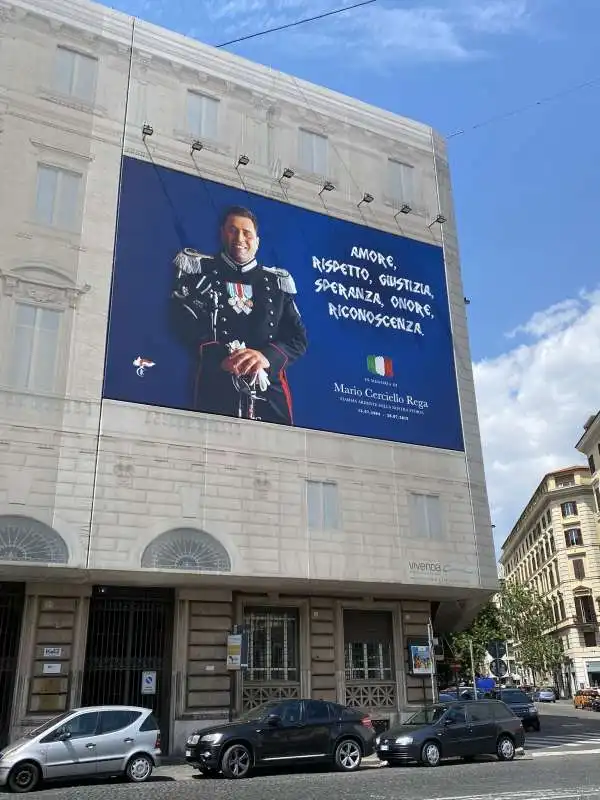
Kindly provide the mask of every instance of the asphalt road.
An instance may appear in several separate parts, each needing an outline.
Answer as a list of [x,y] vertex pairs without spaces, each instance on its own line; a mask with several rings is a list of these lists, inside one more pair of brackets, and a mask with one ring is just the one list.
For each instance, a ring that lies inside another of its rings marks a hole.
[[374,764],[367,765],[357,773],[346,775],[333,772],[325,768],[300,771],[293,774],[275,773],[258,775],[240,782],[203,778],[185,766],[173,765],[158,769],[151,781],[141,786],[133,786],[120,781],[72,786],[51,786],[29,796],[39,800],[189,800],[297,800],[600,800],[600,715],[589,712],[576,713],[566,702],[540,708],[543,730],[538,734],[527,734],[526,756],[508,764],[485,758],[473,763],[448,762],[435,769],[420,767],[391,768]]

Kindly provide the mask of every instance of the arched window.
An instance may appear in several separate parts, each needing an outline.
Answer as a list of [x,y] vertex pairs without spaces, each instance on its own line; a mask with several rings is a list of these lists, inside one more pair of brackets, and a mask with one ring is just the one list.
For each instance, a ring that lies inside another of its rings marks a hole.
[[176,528],[168,531],[158,536],[146,547],[141,560],[141,567],[151,569],[184,570],[198,572],[231,572],[231,560],[223,545],[208,533],[191,528]]
[[0,517],[0,561],[17,562],[30,562],[42,564],[67,564],[69,560],[69,551],[65,542],[57,532],[46,524],[24,516],[9,515]]

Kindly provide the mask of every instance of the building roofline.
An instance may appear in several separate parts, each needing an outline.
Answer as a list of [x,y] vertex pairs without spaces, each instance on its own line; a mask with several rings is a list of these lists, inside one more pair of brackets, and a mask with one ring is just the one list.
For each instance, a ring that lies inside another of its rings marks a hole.
[[588,419],[584,425],[584,432],[577,443],[575,444],[575,448],[581,452],[584,442],[591,433],[594,428],[595,430],[596,424],[600,425],[600,409],[595,415],[591,415]]
[[[544,475],[531,495],[529,500],[510,532],[501,546],[501,550],[503,553],[509,544],[522,529],[521,523],[528,516],[538,503],[541,495],[547,493],[541,491],[549,477],[567,472],[581,471],[590,474],[588,465],[579,464],[550,471]],[[579,489],[585,487],[575,487]]]

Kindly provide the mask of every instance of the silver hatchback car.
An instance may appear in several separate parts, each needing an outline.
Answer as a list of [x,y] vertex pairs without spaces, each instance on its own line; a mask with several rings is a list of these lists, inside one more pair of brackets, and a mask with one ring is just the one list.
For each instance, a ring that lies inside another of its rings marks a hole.
[[42,781],[83,779],[98,776],[125,775],[130,782],[142,783],[150,777],[154,767],[160,765],[161,745],[159,727],[151,709],[126,706],[97,706],[77,709],[64,713],[35,729],[22,738],[10,744],[0,754],[0,785],[14,792],[23,793],[33,791]]

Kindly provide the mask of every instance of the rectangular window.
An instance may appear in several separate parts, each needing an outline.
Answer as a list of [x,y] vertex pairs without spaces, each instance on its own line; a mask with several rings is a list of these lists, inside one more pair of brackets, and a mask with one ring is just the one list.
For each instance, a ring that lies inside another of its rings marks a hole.
[[392,649],[391,642],[354,642],[346,644],[345,661],[345,673],[347,681],[369,680],[388,681],[392,680]]
[[575,501],[570,501],[561,504],[561,512],[563,517],[576,516],[577,514],[577,505]]
[[336,529],[340,528],[338,490],[337,484],[328,482],[307,481],[307,496],[308,524],[310,529],[321,530]]
[[596,624],[596,616],[591,596],[585,596],[574,597],[575,603],[576,615],[579,623],[584,624]]
[[79,226],[80,218],[80,203],[82,175],[65,169],[38,164],[35,216],[36,223],[68,231],[76,231]]
[[555,484],[557,488],[561,488],[570,487],[575,485],[575,478],[574,474],[566,474],[564,475],[555,477]]
[[16,389],[49,392],[54,391],[61,312],[26,304],[16,304],[16,321],[11,350],[9,384]]
[[91,104],[94,100],[96,91],[97,59],[64,47],[58,46],[56,54],[54,80],[54,88],[62,94],[84,101]]
[[321,176],[326,176],[328,173],[328,140],[326,136],[318,134],[303,129],[299,129],[299,162],[302,169],[310,173]]
[[147,84],[137,81],[131,83],[130,87],[128,115],[128,123],[140,126],[147,122]]
[[218,139],[218,122],[219,100],[192,91],[188,91],[187,96],[187,124],[189,133],[201,139],[206,138],[214,141]]
[[594,474],[596,470],[594,456],[590,455],[588,459],[589,468],[591,473]]
[[412,535],[420,538],[424,538],[436,541],[444,539],[444,531],[441,502],[439,496],[422,494],[411,493],[409,496],[409,508],[411,531]]
[[583,546],[583,540],[581,530],[580,528],[571,528],[564,531],[566,547]]
[[406,203],[412,207],[415,202],[415,174],[412,166],[390,159],[388,162],[388,170],[387,193],[390,198],[400,204]]
[[592,631],[587,631],[589,632],[584,632],[584,643],[585,647],[595,647],[597,643],[596,637],[596,633]]
[[244,676],[245,681],[267,682],[271,681],[284,682],[299,682],[299,618],[297,609],[255,608],[246,608],[244,615],[244,622],[248,637],[248,668]]
[[579,580],[583,580],[585,577],[585,570],[584,563],[583,559],[574,559],[572,563],[573,567],[573,571],[575,579]]
[[600,490],[596,487],[594,487],[594,494],[596,505],[596,509],[599,514],[600,512]]

